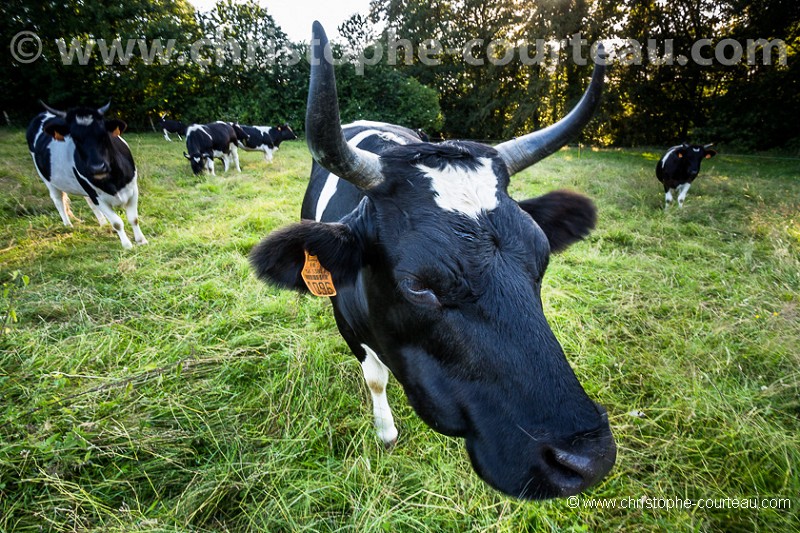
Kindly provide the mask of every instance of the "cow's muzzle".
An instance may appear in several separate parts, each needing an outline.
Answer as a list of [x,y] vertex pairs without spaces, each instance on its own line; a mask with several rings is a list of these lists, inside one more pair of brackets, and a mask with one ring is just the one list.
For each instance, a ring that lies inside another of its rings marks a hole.
[[528,434],[516,439],[516,445],[509,446],[492,439],[467,438],[467,448],[474,468],[481,478],[499,491],[517,498],[537,500],[572,496],[594,486],[608,474],[616,461],[616,448],[605,411],[598,407],[602,415],[602,424],[596,429],[558,438]]
[[107,163],[103,162],[103,163],[91,165],[91,169],[92,174],[95,179],[104,179],[108,176],[110,169]]

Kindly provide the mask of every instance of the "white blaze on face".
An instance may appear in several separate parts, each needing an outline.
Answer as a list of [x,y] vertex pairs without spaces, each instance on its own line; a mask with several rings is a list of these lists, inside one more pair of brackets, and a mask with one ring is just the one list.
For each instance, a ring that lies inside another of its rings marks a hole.
[[431,179],[431,189],[435,194],[434,198],[438,206],[446,210],[458,212],[475,219],[483,212],[489,212],[496,208],[498,180],[492,166],[492,160],[488,158],[479,158],[479,165],[474,171],[455,166],[447,166],[443,169],[432,168],[422,165],[417,166],[425,175]]
[[75,120],[78,125],[87,126],[91,125],[95,119],[91,116],[77,116],[76,115]]

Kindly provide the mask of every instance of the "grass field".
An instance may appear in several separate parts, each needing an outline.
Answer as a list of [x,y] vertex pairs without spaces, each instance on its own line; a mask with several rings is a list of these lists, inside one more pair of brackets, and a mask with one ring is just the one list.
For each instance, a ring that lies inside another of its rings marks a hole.
[[[551,260],[543,291],[547,317],[587,393],[607,408],[620,452],[610,477],[576,501],[516,502],[489,489],[472,471],[460,440],[433,433],[411,411],[396,380],[390,382],[389,396],[401,434],[397,447],[386,452],[373,432],[369,395],[358,364],[339,336],[327,301],[267,288],[251,275],[246,255],[271,230],[296,220],[311,163],[302,141],[285,143],[269,167],[257,153],[242,153],[243,172],[194,177],[181,154],[185,147],[152,134],[126,136],[139,166],[141,226],[150,243],[125,252],[110,228],[100,228],[82,198],[73,198],[73,211],[84,221],[65,229],[32,165],[21,131],[0,130],[0,279],[13,289],[0,302],[0,319],[10,304],[19,320],[0,335],[0,531],[432,531],[800,531],[800,161],[722,156],[706,163],[683,208],[662,212],[663,194],[653,174],[658,151],[562,151],[513,179],[512,195],[519,200],[561,187],[585,192],[596,200],[601,218],[592,237]],[[712,508],[664,509],[667,499],[788,498],[791,509]],[[28,286],[10,280],[14,270],[29,278]]]

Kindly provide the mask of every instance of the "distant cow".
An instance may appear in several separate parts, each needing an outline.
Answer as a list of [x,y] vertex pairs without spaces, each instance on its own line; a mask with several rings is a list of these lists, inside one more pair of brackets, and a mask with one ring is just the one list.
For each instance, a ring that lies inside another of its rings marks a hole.
[[686,143],[670,148],[657,164],[656,171],[657,179],[663,184],[665,193],[665,209],[668,208],[673,199],[672,190],[676,190],[678,194],[678,203],[681,208],[690,187],[699,172],[702,159],[710,159],[718,153],[710,149],[713,144],[704,145],[693,145]]
[[139,227],[137,171],[129,147],[120,135],[127,127],[124,121],[103,119],[109,108],[110,103],[98,109],[80,107],[61,112],[43,104],[47,112],[41,113],[32,120],[26,132],[26,139],[37,173],[44,182],[65,226],[71,226],[68,194],[84,196],[100,224],[110,223],[118,235],[124,248],[132,248],[132,244],[125,232],[122,219],[114,212],[113,207],[122,206],[133,229],[135,241],[139,244],[147,244],[146,240]]
[[263,126],[240,126],[248,136],[247,141],[238,143],[240,147],[249,151],[263,151],[266,162],[272,162],[273,156],[273,152],[277,150],[282,142],[286,140],[295,140],[297,137],[287,122],[283,124],[271,127]]
[[188,126],[186,134],[186,142],[188,154],[184,151],[184,157],[190,161],[193,174],[199,174],[203,169],[207,169],[211,174],[215,176],[214,158],[220,158],[223,162],[225,172],[233,161],[237,170],[241,173],[237,148],[237,135],[232,125],[226,122],[219,121],[203,125],[195,124]]
[[341,126],[333,66],[323,51],[329,43],[319,22],[314,22],[312,61],[305,136],[314,161],[301,212],[301,222],[274,231],[252,250],[250,260],[259,278],[282,287],[331,297],[336,325],[360,363],[372,399],[375,424],[380,439],[390,447],[398,435],[386,393],[390,371],[402,385],[411,406],[430,427],[442,434],[464,438],[474,470],[492,486],[514,497],[536,499],[571,496],[596,484],[613,468],[616,450],[606,411],[590,399],[579,383],[545,317],[541,293],[550,256],[587,236],[597,220],[593,202],[578,193],[558,191],[518,202],[508,194],[513,176],[558,150],[589,123],[600,97],[605,68],[598,63],[584,97],[564,119],[548,127],[493,146],[466,141],[425,144],[414,131],[399,126],[364,121]]
[[182,137],[186,135],[187,126],[179,121],[166,119],[166,114],[161,116],[157,126],[162,130],[166,140],[172,142],[168,134],[171,133],[176,134],[181,141]]

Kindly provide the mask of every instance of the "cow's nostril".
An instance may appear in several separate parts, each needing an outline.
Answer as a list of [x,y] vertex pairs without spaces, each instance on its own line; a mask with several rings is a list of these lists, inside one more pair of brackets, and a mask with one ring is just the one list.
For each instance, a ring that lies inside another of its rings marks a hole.
[[553,484],[565,493],[570,494],[578,492],[589,486],[595,478],[595,469],[592,465],[591,458],[574,454],[555,448],[547,448],[543,454],[543,459],[548,468],[548,476]]
[[108,165],[105,163],[100,163],[102,164],[92,165],[91,169],[94,174],[104,174],[108,172]]
[[546,446],[543,451],[543,460],[546,467],[546,474],[552,484],[565,496],[575,494],[592,486],[604,477],[613,466],[616,456],[616,448],[612,439],[601,438],[593,442],[589,441],[572,450],[553,446]]

